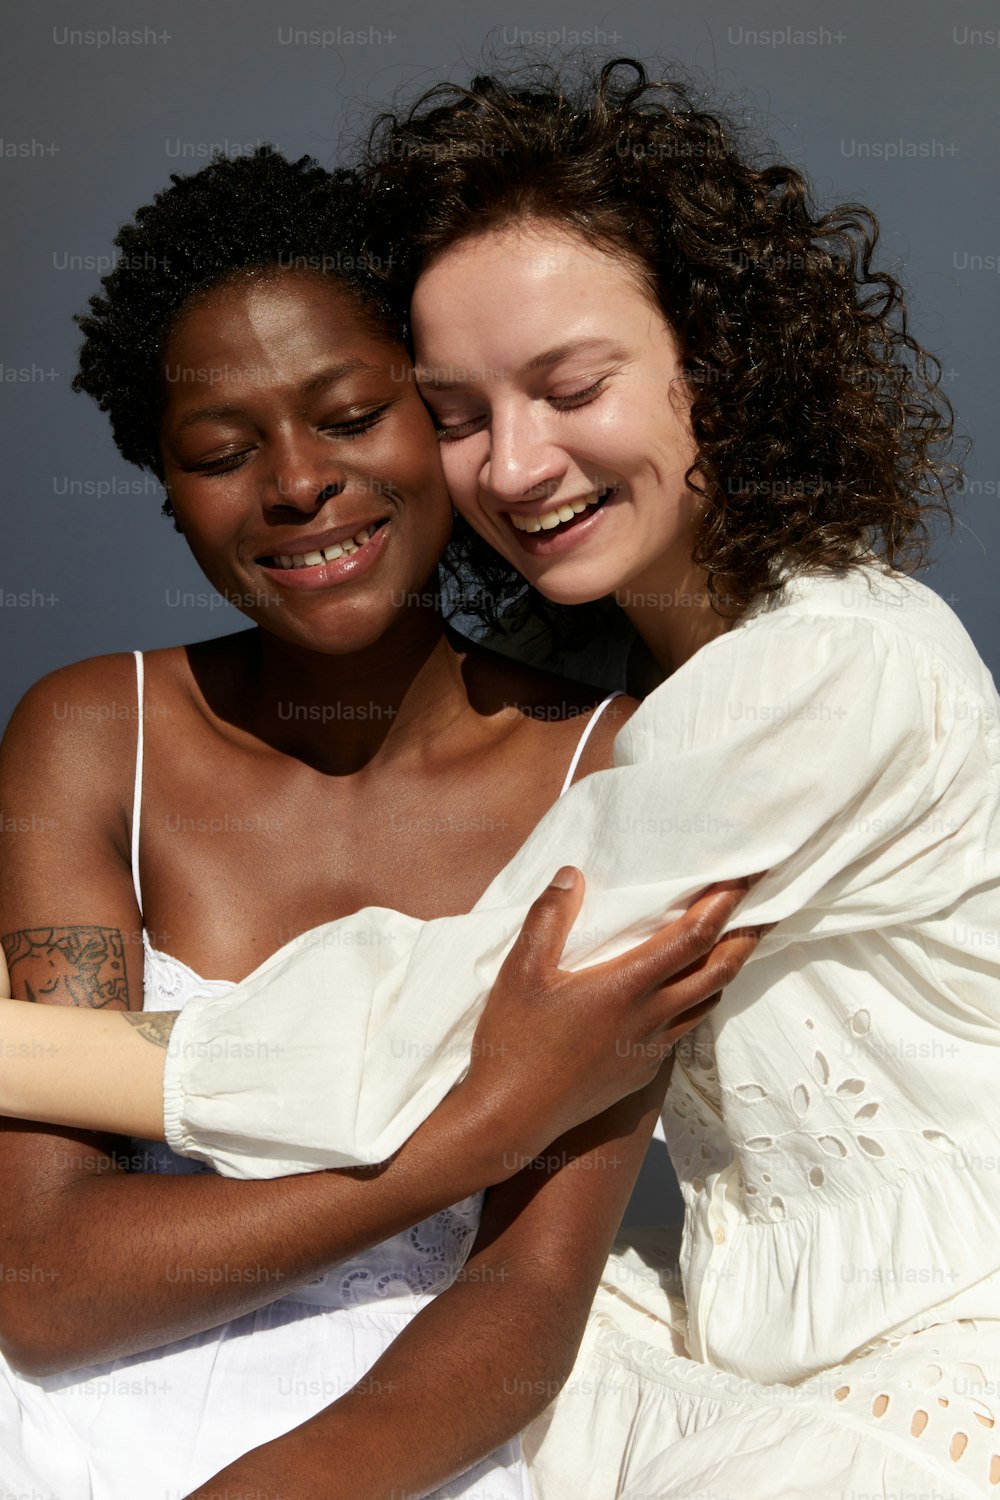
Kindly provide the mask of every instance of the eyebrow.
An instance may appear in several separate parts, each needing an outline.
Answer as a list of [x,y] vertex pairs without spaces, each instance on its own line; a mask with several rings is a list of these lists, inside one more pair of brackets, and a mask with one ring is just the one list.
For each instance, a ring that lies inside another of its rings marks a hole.
[[530,370],[550,368],[570,356],[581,353],[602,351],[619,356],[625,352],[612,340],[604,338],[591,338],[572,341],[556,346],[535,356],[526,367]]
[[[565,359],[578,354],[601,353],[623,359],[625,350],[612,339],[594,337],[565,342],[542,352],[532,358],[525,367],[528,372],[555,367]],[[417,371],[419,383],[427,389],[446,390],[467,384],[470,371],[464,371],[463,376],[452,379],[445,378],[439,369],[431,369],[424,372],[419,365]]]
[[[375,371],[380,368],[359,358],[352,358],[326,367],[306,382],[300,389],[301,396],[309,397],[357,373]],[[222,421],[241,414],[244,409],[238,404],[200,406],[189,410],[176,425],[175,432],[179,433],[199,423]]]

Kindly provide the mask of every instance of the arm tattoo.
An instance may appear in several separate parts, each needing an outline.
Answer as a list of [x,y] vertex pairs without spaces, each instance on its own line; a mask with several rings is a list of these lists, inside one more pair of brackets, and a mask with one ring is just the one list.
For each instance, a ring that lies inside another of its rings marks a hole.
[[137,1030],[139,1035],[151,1043],[166,1050],[168,1048],[171,1035],[178,1012],[135,1012],[127,1011],[122,1013],[122,1018]]
[[121,930],[90,926],[27,929],[5,934],[0,938],[7,957],[13,995],[18,993],[18,985],[28,1001],[97,1008],[128,1006],[128,989]]

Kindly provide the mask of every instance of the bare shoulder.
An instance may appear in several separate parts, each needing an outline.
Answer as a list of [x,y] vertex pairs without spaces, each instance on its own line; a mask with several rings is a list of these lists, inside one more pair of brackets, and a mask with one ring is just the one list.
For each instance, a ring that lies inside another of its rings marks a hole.
[[611,766],[613,758],[613,747],[616,736],[640,706],[639,700],[626,694],[620,694],[609,702],[605,701],[603,707],[599,704],[589,711],[588,717],[599,711],[599,717],[589,736],[581,758],[578,775],[582,776]]
[[121,652],[93,657],[58,668],[37,681],[25,694],[13,712],[4,737],[4,747],[48,759],[72,756],[82,774],[91,758],[114,762],[118,750],[132,760],[140,714],[166,710],[154,700],[190,694],[190,654],[209,652],[229,639],[222,637],[220,642],[208,641],[191,646],[180,645],[143,652],[145,691],[142,704],[135,653]]
[[[466,676],[471,699],[484,711],[518,710],[536,731],[567,749],[587,732],[587,742],[582,755],[578,774],[582,775],[611,765],[613,739],[639,706],[638,700],[622,693],[610,699],[606,691],[583,682],[565,678],[477,646],[466,655]],[[597,716],[589,734],[586,727]]]
[[30,765],[37,777],[46,777],[70,761],[79,778],[89,780],[89,773],[102,767],[109,774],[113,768],[116,747],[123,738],[122,725],[130,726],[132,740],[138,716],[135,662],[130,654],[118,653],[89,659],[60,668],[44,676],[29,689],[15,709],[3,738],[2,757],[5,776],[21,765]]

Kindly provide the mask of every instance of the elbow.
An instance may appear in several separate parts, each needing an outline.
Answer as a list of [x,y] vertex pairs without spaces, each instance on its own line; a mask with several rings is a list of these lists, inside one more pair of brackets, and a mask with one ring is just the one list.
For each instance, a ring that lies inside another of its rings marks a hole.
[[0,1351],[9,1366],[19,1374],[35,1378],[62,1373],[83,1362],[66,1346],[65,1339],[60,1339],[52,1317],[51,1296],[46,1300],[43,1295],[31,1295],[29,1289],[19,1286],[13,1289],[8,1285],[0,1296]]
[[36,1378],[65,1374],[87,1362],[78,1355],[73,1355],[67,1350],[54,1347],[48,1343],[37,1339],[10,1340],[0,1336],[0,1350],[9,1368],[21,1376]]

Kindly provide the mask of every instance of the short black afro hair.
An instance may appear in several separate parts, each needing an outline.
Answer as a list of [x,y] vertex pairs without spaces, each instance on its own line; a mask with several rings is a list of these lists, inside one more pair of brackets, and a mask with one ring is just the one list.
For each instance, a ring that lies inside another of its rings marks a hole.
[[85,336],[73,389],[87,392],[109,416],[115,442],[124,459],[162,476],[158,435],[165,394],[161,354],[173,323],[187,299],[241,272],[277,268],[331,276],[351,295],[376,335],[396,342],[401,336],[397,319],[380,285],[379,268],[364,252],[364,206],[358,178],[349,170],[328,171],[307,155],[292,163],[267,145],[239,158],[220,156],[191,176],[178,176],[118,232],[115,242],[121,253],[113,271],[101,280],[105,292],[90,299],[90,312],[76,319]]

